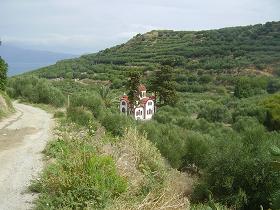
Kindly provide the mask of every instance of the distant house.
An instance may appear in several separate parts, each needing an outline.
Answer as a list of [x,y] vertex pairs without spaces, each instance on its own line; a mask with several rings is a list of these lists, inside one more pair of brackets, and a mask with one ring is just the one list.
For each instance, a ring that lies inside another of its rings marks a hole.
[[155,112],[155,97],[153,96],[150,97],[146,95],[146,88],[142,83],[138,88],[137,96],[137,100],[133,103],[135,104],[129,102],[128,96],[124,94],[120,99],[120,112],[121,112],[127,115],[131,115],[137,120],[150,120],[154,114]]

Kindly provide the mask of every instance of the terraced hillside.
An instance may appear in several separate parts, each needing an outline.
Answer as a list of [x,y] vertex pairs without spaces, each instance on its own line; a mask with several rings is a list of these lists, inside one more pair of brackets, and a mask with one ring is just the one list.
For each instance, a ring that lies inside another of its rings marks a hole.
[[[215,209],[280,209],[280,170],[270,166],[279,160],[280,140],[280,22],[273,22],[260,25],[194,32],[154,31],[141,35],[137,35],[126,43],[100,52],[75,59],[61,61],[54,65],[20,76],[9,78],[6,92],[13,98],[35,103],[51,104],[56,107],[65,107],[65,113],[58,109],[54,116],[61,118],[62,126],[67,122],[71,131],[81,125],[83,129],[74,135],[65,128],[58,128],[70,136],[61,135],[46,149],[48,157],[57,158],[52,168],[48,166],[41,183],[33,189],[42,193],[38,201],[38,209],[51,208],[55,209],[72,208],[90,208],[90,204],[111,209],[158,209],[167,207],[158,205],[165,204],[174,210],[173,200],[179,209],[189,206],[186,201],[190,201],[191,209],[208,209],[208,205]],[[124,93],[133,93],[134,89],[133,85],[139,82],[146,84],[149,95],[153,90],[157,95],[157,110],[152,120],[143,122],[137,121],[119,112],[119,97]],[[140,183],[140,188],[130,187],[126,190],[118,184],[123,172],[115,175],[114,168],[120,166],[120,159],[127,161],[124,165],[129,166],[129,171],[136,162],[137,173],[123,173],[133,175],[128,181],[128,186]],[[161,158],[178,173],[187,173],[197,180],[194,187],[189,176],[182,179],[175,174],[170,176],[171,184],[162,175],[167,174],[161,168]],[[111,156],[115,149],[120,158],[108,161],[103,159],[105,153]],[[179,199],[173,199],[176,193],[170,186],[178,186]],[[144,177],[143,182],[138,182],[139,176]],[[146,148],[157,148],[155,153]],[[168,192],[172,192],[172,198],[168,197]],[[127,132],[131,127],[135,132]],[[111,147],[103,147],[103,142]],[[70,185],[65,187],[65,179]],[[98,183],[111,183],[108,186]],[[36,75],[44,79],[27,75]],[[108,173],[107,168],[114,169]]]
[[217,30],[199,31],[174,31],[168,30],[156,31],[152,31],[142,35],[138,34],[126,43],[92,54],[81,56],[80,58],[61,61],[54,65],[40,69],[32,73],[42,77],[51,78],[63,77],[66,78],[88,78],[96,80],[110,80],[118,86],[121,80],[124,78],[123,73],[129,68],[140,68],[146,70],[152,70],[156,68],[159,63],[169,64],[184,72],[202,69],[210,73],[235,73],[249,68],[254,72],[268,74],[275,73],[279,67],[280,51],[280,22],[270,22],[251,26],[226,28]]

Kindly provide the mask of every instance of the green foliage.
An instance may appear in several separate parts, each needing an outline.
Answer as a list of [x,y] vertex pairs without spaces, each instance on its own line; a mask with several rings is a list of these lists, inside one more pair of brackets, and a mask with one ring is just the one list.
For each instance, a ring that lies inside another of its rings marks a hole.
[[232,125],[233,129],[234,129],[239,132],[244,132],[249,127],[256,127],[260,126],[258,120],[254,117],[245,116],[241,116],[237,118],[235,123]]
[[280,130],[280,94],[275,94],[273,95],[267,99],[262,103],[263,105],[267,110],[267,117],[265,123],[266,126],[271,130]]
[[169,66],[161,66],[160,70],[155,72],[154,78],[151,79],[151,90],[155,92],[156,99],[157,98],[159,98],[159,105],[175,105],[177,101],[177,96],[175,88],[175,85],[173,81],[174,79],[173,80],[172,68]]
[[266,78],[258,78],[240,77],[236,83],[234,91],[234,96],[235,96],[239,98],[245,98],[262,93],[266,90],[268,82]]
[[201,110],[198,114],[198,118],[204,118],[209,121],[212,122],[230,122],[230,114],[227,108],[223,105],[215,103],[208,103],[203,106]]
[[85,108],[83,107],[71,107],[67,108],[67,119],[78,124],[83,126],[87,126],[89,123],[93,118],[93,117],[92,113]]
[[5,62],[0,56],[0,90],[4,90],[6,89],[7,77],[8,66],[6,62],[5,64]]
[[[280,149],[276,146],[272,146],[270,152],[273,158],[273,161],[271,163],[272,167],[274,168],[277,173],[279,173],[280,171]],[[279,190],[275,192],[272,197],[272,208],[275,209],[279,209],[280,207],[280,192]]]
[[129,118],[124,115],[119,113],[115,113],[107,112],[103,117],[101,120],[102,125],[110,132],[115,136],[123,136],[123,135],[128,127],[132,124],[133,120],[134,119]]
[[[209,194],[209,191],[213,193],[215,200],[238,209],[257,209],[261,204],[267,209],[272,195],[279,187],[280,183],[279,174],[276,174],[272,171],[269,163],[271,159],[267,152],[268,139],[263,128],[259,127],[251,127],[246,130],[241,137],[230,141],[219,143],[217,149],[223,150],[223,152],[214,151],[209,157],[208,155],[209,160],[208,164],[203,175],[204,184],[202,183],[198,185],[198,188],[201,192],[201,184],[207,186],[204,187],[205,195]],[[200,197],[200,199],[207,199],[207,197]]]
[[56,111],[54,114],[54,118],[61,118],[65,116],[65,113],[62,111]]
[[240,101],[235,108],[232,114],[232,117],[235,122],[237,118],[241,116],[246,116],[255,117],[260,123],[264,123],[266,118],[267,112],[265,108],[259,104],[259,100],[255,101],[251,99],[251,100]]
[[269,129],[274,130],[280,130],[280,94],[275,94],[263,101],[263,105],[267,110],[267,117],[265,123],[265,124]]
[[280,91],[280,80],[278,79],[270,79],[267,86],[267,92],[270,93],[275,93],[279,91]]
[[205,204],[195,204],[191,205],[191,206],[190,210],[228,210],[228,208],[227,207],[220,204],[214,203],[214,208],[213,205]]
[[98,209],[104,208],[107,203],[112,199],[118,196],[126,190],[126,183],[124,179],[117,175],[116,167],[112,158],[108,156],[99,156],[95,154],[95,149],[91,143],[85,139],[76,140],[76,139],[59,139],[49,143],[46,153],[52,157],[58,158],[56,162],[49,165],[45,170],[40,180],[39,180],[32,184],[31,189],[32,190],[40,193],[38,200],[36,202],[37,209],[83,209],[87,208]]
[[49,104],[58,107],[64,106],[65,98],[64,96],[60,90],[52,86],[51,85],[47,80],[43,79],[39,79],[35,77],[16,77],[18,78],[13,78],[9,80],[8,85],[8,87],[7,91],[10,96],[14,98],[23,98],[23,99],[33,103],[40,103]]
[[70,96],[70,107],[84,107],[91,111],[95,117],[100,118],[104,112],[105,106],[103,101],[101,97],[97,92],[92,91],[90,92],[82,93],[80,92]]
[[[128,87],[126,87],[128,90],[128,98],[130,102],[135,103],[135,102],[137,99],[138,88],[140,84],[140,73],[135,71],[131,71],[130,73],[129,71],[129,79],[126,86]],[[135,104],[130,104],[133,105]]]

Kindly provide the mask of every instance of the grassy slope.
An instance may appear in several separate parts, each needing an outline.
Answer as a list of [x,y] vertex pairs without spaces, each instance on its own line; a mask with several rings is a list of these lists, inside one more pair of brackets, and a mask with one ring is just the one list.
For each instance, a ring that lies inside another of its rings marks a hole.
[[166,163],[155,146],[143,136],[133,129],[128,129],[127,133],[121,139],[116,139],[104,133],[104,128],[97,125],[93,126],[88,130],[84,127],[80,127],[74,124],[68,124],[63,119],[55,131],[55,140],[50,142],[44,152],[50,160],[42,175],[41,179],[33,183],[30,189],[35,192],[40,192],[40,195],[36,202],[36,209],[66,209],[71,208],[104,209],[156,209],[165,208],[188,209],[189,205],[188,199],[184,196],[191,191],[192,179],[185,174],[177,171],[171,168]]

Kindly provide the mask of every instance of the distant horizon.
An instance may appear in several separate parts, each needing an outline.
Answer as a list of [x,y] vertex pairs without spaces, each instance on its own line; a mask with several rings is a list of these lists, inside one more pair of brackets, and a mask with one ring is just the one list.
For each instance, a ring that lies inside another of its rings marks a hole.
[[268,22],[279,22],[280,20],[273,20],[264,22],[260,23],[256,23],[247,25],[240,25],[228,26],[217,28],[200,29],[194,30],[190,30],[188,29],[184,30],[164,29],[152,29],[148,31],[140,33],[139,31],[139,33],[135,32],[131,37],[129,37],[125,40],[121,41],[118,43],[113,44],[110,46],[98,49],[97,51],[91,51],[86,52],[86,51],[78,53],[74,53],[66,51],[54,51],[54,50],[38,48],[26,45],[17,44],[16,42],[12,42],[6,41],[6,42],[2,40],[2,45],[7,45],[22,49],[27,50],[38,51],[42,52],[55,53],[73,55],[71,56],[79,57],[83,55],[95,53],[97,53],[100,51],[104,50],[104,49],[113,47],[117,45],[125,43],[135,36],[135,35],[140,34],[138,33],[143,34],[153,31],[158,31],[162,30],[162,31],[166,30],[179,31],[195,31],[212,30],[216,30],[226,28],[238,27],[240,26],[241,27],[253,25],[264,24]]
[[0,21],[0,39],[4,42],[14,44],[22,48],[74,54],[82,54],[95,53],[99,51],[125,42],[130,38],[139,33],[143,34],[152,30],[157,30],[162,29],[180,31],[192,31],[218,29],[220,28],[261,24],[267,22],[280,20],[280,0],[237,0],[233,1],[215,0],[175,0],[171,1],[167,0],[118,0],[120,1],[108,0],[101,1],[95,0],[47,0],[43,1],[33,0],[24,1],[18,0],[1,1],[0,14],[0,19],[5,21]]

